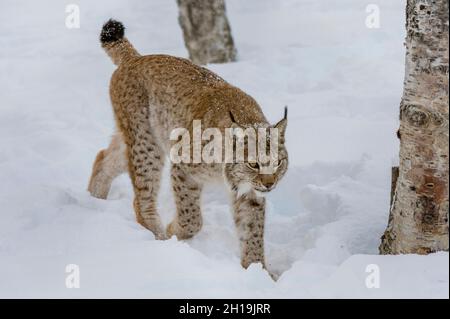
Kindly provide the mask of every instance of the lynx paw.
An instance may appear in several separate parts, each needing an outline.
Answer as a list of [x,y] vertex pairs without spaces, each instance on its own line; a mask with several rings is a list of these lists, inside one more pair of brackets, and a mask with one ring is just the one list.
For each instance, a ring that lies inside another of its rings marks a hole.
[[166,240],[170,238],[171,237],[168,237],[161,226],[157,225],[158,226],[152,225],[148,225],[144,222],[142,218],[139,218],[139,216],[137,216],[137,222],[147,229],[151,231],[154,235],[156,240]]
[[167,226],[166,231],[167,237],[170,238],[175,235],[176,236],[178,237],[177,225],[175,221],[173,221]]
[[186,240],[191,238],[196,234],[198,233],[199,229],[196,229],[198,228],[192,226],[180,227],[176,220],[174,220],[167,226],[166,233],[168,237],[169,238],[170,238],[175,235],[176,236],[178,240]]

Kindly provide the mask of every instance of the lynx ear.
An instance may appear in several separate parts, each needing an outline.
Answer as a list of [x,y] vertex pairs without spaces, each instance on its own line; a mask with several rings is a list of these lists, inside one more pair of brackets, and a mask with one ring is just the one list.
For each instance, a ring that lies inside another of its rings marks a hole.
[[282,137],[283,142],[287,125],[287,115],[288,111],[287,106],[285,106],[284,113],[284,117],[278,123],[274,125],[274,128],[277,128],[279,133],[280,137]]
[[232,112],[230,111],[229,110],[229,114],[231,121],[231,128],[239,128],[240,126],[236,121],[234,116]]
[[235,123],[236,123],[233,113],[230,111],[229,110],[229,115],[232,122]]

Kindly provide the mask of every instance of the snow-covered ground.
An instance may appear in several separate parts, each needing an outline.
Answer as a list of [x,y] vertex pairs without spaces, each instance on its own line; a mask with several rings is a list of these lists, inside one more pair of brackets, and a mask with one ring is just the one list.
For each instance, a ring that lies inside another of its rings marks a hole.
[[[65,28],[65,1],[1,0],[0,10],[0,189],[0,297],[341,297],[449,297],[449,257],[447,252],[425,256],[377,256],[379,240],[387,222],[390,186],[390,168],[396,161],[399,146],[395,137],[404,70],[404,0],[377,0],[381,16],[381,29],[366,29],[366,0],[227,0],[228,13],[239,54],[239,62],[209,67],[256,98],[270,120],[275,121],[281,117],[284,105],[289,105],[288,148],[290,155],[290,169],[279,187],[269,195],[266,232],[266,252],[269,268],[281,277],[275,283],[257,264],[244,271],[240,266],[238,243],[223,189],[210,188],[204,198],[204,228],[196,238],[185,242],[155,241],[153,235],[135,222],[132,206],[132,190],[128,176],[115,180],[108,201],[95,199],[85,191],[92,163],[98,150],[106,146],[114,127],[108,94],[108,80],[115,67],[99,46],[98,35],[102,23],[112,16],[127,25],[127,36],[141,53],[164,53],[187,57],[177,19],[176,0],[72,1],[80,7],[81,29]],[[174,206],[166,177],[160,199],[160,211],[165,224],[174,216]],[[80,289],[66,289],[66,264],[80,265]],[[379,273],[379,288],[369,288],[372,280]]]

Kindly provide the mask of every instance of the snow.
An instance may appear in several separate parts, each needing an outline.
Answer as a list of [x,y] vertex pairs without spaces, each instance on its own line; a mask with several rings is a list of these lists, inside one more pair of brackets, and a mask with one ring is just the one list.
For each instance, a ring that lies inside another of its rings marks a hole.
[[[197,237],[186,242],[154,240],[153,235],[135,222],[132,206],[133,195],[129,178],[123,175],[116,180],[107,201],[91,197],[86,190],[92,163],[98,150],[107,146],[114,125],[108,94],[108,80],[115,67],[97,43],[101,24],[111,16],[125,23],[127,36],[141,53],[163,53],[187,57],[177,19],[176,2],[163,0],[143,1],[76,1],[81,11],[81,29],[66,29],[65,24],[65,5],[58,1],[2,0],[0,39],[0,78],[1,96],[0,115],[0,297],[161,297],[346,298],[449,298],[449,255],[443,252],[430,255],[378,256],[379,239],[385,228],[389,211],[390,167],[397,161],[398,143],[395,137],[404,71],[404,1],[378,0],[381,16],[381,29],[365,28],[365,3],[357,0],[246,0],[227,0],[228,13],[239,55],[237,63],[208,66],[213,70],[257,99],[269,119],[274,122],[282,117],[284,104],[290,106],[287,140],[291,166],[284,180],[268,197],[266,233],[266,251],[268,266],[280,279],[275,283],[258,264],[244,270],[239,265],[239,248],[226,196],[221,186],[210,187],[204,197],[204,227]],[[160,197],[160,212],[165,225],[174,217],[174,205],[166,177]],[[80,289],[68,289],[65,284],[67,264],[78,264],[80,272]],[[368,265],[377,265],[380,288],[367,288]]]

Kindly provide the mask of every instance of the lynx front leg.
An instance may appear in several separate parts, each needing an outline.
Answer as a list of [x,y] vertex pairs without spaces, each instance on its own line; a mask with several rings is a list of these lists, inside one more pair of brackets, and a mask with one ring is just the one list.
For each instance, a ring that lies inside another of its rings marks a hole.
[[92,196],[103,199],[106,199],[110,189],[113,180],[119,175],[127,171],[126,147],[121,133],[115,133],[108,148],[100,151],[97,155],[96,159],[94,163],[88,189]]
[[233,194],[234,198],[233,208],[234,212],[234,220],[236,225],[241,247],[241,264],[245,269],[252,263],[256,263],[261,262],[264,268],[265,266],[264,253],[264,233],[265,211],[265,199],[262,197],[258,197],[251,191],[240,196]]
[[192,237],[199,232],[202,226],[202,218],[200,208],[201,185],[185,172],[185,168],[179,165],[173,164],[171,171],[171,177],[177,211],[176,218],[167,226],[167,235],[170,237],[175,234],[178,239],[187,239]]

